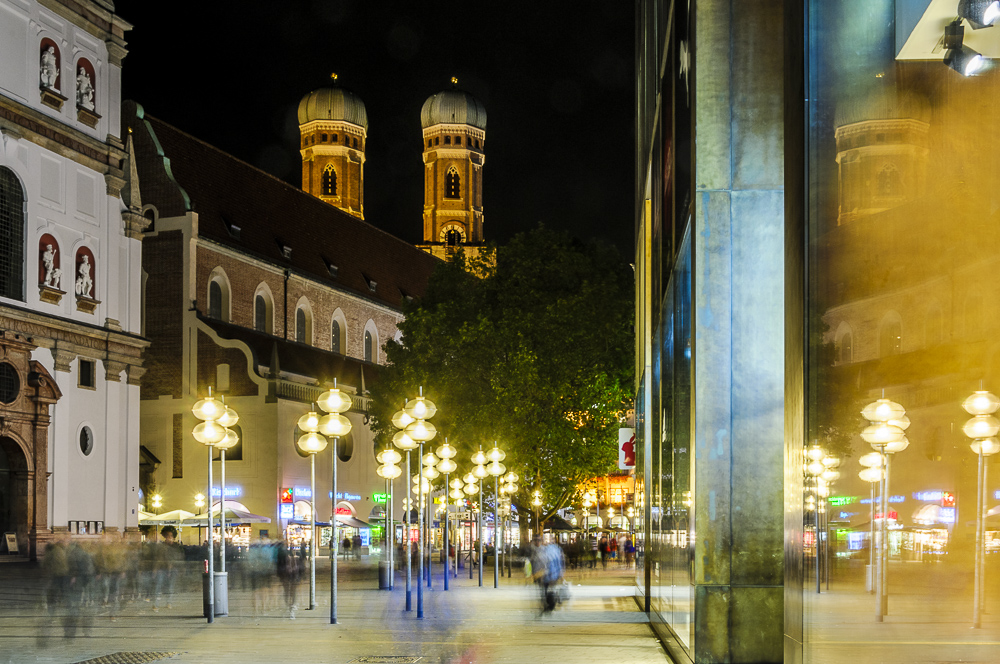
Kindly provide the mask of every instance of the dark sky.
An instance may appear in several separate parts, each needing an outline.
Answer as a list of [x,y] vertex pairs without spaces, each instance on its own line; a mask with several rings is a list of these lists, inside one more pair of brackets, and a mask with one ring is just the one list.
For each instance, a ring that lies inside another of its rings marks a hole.
[[521,0],[436,3],[388,0],[318,0],[216,2],[117,0],[117,13],[136,26],[127,36],[129,52],[123,70],[123,98],[140,102],[147,112],[298,187],[301,172],[296,111],[301,96],[325,84],[336,71],[341,85],[359,95],[366,105],[369,123],[365,170],[365,220],[414,243],[420,240],[423,203],[420,110],[425,98],[450,86],[451,76],[484,103],[488,116],[484,191],[485,237],[500,242],[541,222],[583,238],[600,237],[615,243],[627,257],[632,254],[634,156],[633,3],[622,0]]

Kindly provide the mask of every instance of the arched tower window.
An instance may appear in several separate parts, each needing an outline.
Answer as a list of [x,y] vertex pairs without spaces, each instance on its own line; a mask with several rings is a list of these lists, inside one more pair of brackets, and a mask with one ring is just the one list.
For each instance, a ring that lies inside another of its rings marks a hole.
[[207,315],[212,318],[228,322],[231,320],[231,305],[230,301],[231,291],[229,280],[222,267],[215,267],[211,273],[208,285],[208,302]]
[[843,322],[838,326],[836,346],[837,351],[836,356],[836,361],[841,364],[849,363],[853,361],[853,334],[851,326],[847,322]]
[[902,195],[902,187],[900,174],[897,168],[891,164],[886,164],[880,171],[877,176],[877,195],[883,197],[897,197]]
[[460,176],[457,170],[453,166],[448,172],[446,176],[445,189],[445,197],[448,198],[455,199],[460,198],[461,190]]
[[448,247],[456,247],[460,245],[462,241],[462,237],[460,232],[455,229],[450,229],[446,234],[446,243]]
[[322,175],[322,194],[325,196],[337,196],[337,176],[332,164],[328,164],[325,168]]
[[255,331],[273,335],[274,316],[273,299],[269,288],[266,283],[262,282],[257,288],[254,298],[253,321]]
[[366,323],[364,327],[363,358],[366,362],[378,363],[378,353],[380,346],[377,328],[373,320],[369,319]]
[[333,320],[331,327],[331,350],[336,353],[341,353],[340,337],[341,333],[340,324],[337,320]]
[[313,340],[312,316],[311,307],[308,300],[304,297],[300,299],[296,308],[295,319],[295,340],[301,343],[312,344]]
[[0,167],[0,296],[23,301],[24,238],[25,218],[25,197],[24,190],[13,171],[4,167]]

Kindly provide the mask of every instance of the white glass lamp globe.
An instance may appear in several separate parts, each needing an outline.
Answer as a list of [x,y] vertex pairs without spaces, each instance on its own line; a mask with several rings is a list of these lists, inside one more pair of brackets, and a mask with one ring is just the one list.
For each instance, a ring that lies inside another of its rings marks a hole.
[[422,457],[421,461],[422,465],[427,466],[437,465],[438,460],[437,456],[432,452],[428,452]]
[[449,487],[453,489],[460,489],[464,487],[465,483],[462,479],[456,477],[449,482]]
[[478,485],[473,483],[474,484],[466,484],[463,490],[466,495],[472,495],[478,493],[479,489]]
[[453,459],[442,459],[437,465],[436,467],[439,472],[449,474],[453,472],[457,469],[457,465]]
[[517,482],[519,479],[518,473],[511,471],[504,478],[505,482],[512,483]]
[[881,422],[877,422],[868,426],[862,431],[861,435],[864,440],[874,447],[880,447],[892,442],[896,441],[903,437],[903,430],[898,427]]
[[457,454],[456,448],[452,446],[447,441],[436,449],[436,454],[440,459],[450,459],[454,458]]
[[402,410],[395,412],[392,418],[392,422],[395,428],[400,429],[404,429],[415,420],[414,418]]
[[225,429],[225,435],[222,440],[215,444],[215,448],[222,450],[228,450],[236,446],[239,442],[239,435],[230,429]]
[[320,415],[314,411],[310,411],[300,417],[297,422],[298,428],[305,432],[318,432],[319,430]]
[[202,422],[195,426],[192,432],[193,437],[199,442],[209,446],[213,446],[225,438],[226,433],[226,429],[215,422],[215,421],[210,420]]
[[404,431],[399,431],[393,437],[392,442],[397,448],[406,451],[415,449],[420,445],[415,441]]
[[411,423],[406,427],[405,431],[410,438],[419,442],[425,442],[433,439],[437,433],[436,427],[431,423],[421,419],[417,419]]
[[472,463],[476,465],[484,465],[488,463],[488,459],[485,454],[482,450],[479,450],[473,454],[471,458]]
[[871,483],[881,481],[883,474],[883,470],[879,467],[873,467],[875,466],[865,468],[859,472],[859,477],[864,481]]
[[324,435],[330,437],[344,437],[348,435],[352,429],[352,424],[348,418],[342,414],[338,413],[331,413],[322,417],[318,423],[318,430]]
[[311,454],[315,454],[321,452],[326,449],[328,442],[325,436],[315,432],[309,432],[299,437],[297,444],[302,451]]
[[402,469],[398,466],[394,464],[382,464],[376,471],[379,476],[385,479],[390,480],[395,479],[401,475]]
[[987,415],[996,412],[1000,407],[1000,399],[995,395],[987,391],[976,391],[963,402],[963,407],[970,415]]
[[880,422],[885,422],[902,417],[905,413],[905,409],[899,404],[890,400],[883,398],[869,404],[863,409],[861,413],[863,417],[873,423]]
[[981,454],[984,456],[990,456],[1000,451],[1000,441],[995,437],[988,437],[990,438],[976,439],[970,445],[972,451],[977,454]]
[[498,477],[506,472],[506,468],[503,464],[498,461],[493,461],[485,467],[489,474],[495,477]]
[[402,455],[395,449],[390,447],[383,450],[382,455],[381,463],[386,464],[398,464],[402,459]]
[[867,467],[881,467],[882,463],[882,455],[877,452],[871,452],[861,456],[858,460],[860,465]]
[[230,428],[237,424],[239,420],[238,414],[232,408],[226,407],[224,412],[216,421],[221,427]]
[[407,402],[403,409],[409,416],[416,420],[426,419],[430,419],[436,414],[437,408],[433,402],[423,396],[419,396]]
[[196,418],[205,421],[214,421],[223,415],[226,407],[212,396],[209,396],[196,402],[192,408],[192,412]]
[[987,438],[996,436],[1000,428],[1000,420],[990,415],[977,415],[967,421],[963,427],[963,431],[969,438]]
[[502,462],[506,457],[506,453],[496,446],[488,451],[486,455],[488,460],[492,462],[493,461]]
[[472,474],[478,479],[483,479],[490,475],[485,466],[478,465],[473,469]]
[[451,499],[455,500],[459,500],[464,498],[465,492],[460,488],[456,488],[458,489],[453,488],[448,494]]
[[352,400],[349,395],[336,388],[332,388],[323,392],[317,400],[318,406],[327,413],[343,413],[349,411],[352,405]]

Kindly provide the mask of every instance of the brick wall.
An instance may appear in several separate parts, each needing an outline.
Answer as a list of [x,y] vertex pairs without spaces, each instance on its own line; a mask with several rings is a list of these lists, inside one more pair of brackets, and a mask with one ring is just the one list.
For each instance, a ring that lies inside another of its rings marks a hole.
[[[258,394],[258,385],[249,378],[249,373],[252,369],[248,364],[246,356],[241,350],[233,348],[226,348],[216,345],[206,333],[199,331],[198,335],[197,376],[198,394],[205,394],[209,386],[228,396],[254,396]],[[228,364],[230,368],[228,389],[223,390],[216,384],[217,374],[217,367],[221,364]]]
[[147,370],[141,384],[140,393],[141,399],[154,399],[162,395],[170,395],[180,399],[182,386],[183,326],[182,312],[188,308],[183,296],[183,236],[181,231],[171,231],[143,238],[143,268],[148,275],[145,292],[145,334],[151,341],[150,347],[146,350],[144,364]]

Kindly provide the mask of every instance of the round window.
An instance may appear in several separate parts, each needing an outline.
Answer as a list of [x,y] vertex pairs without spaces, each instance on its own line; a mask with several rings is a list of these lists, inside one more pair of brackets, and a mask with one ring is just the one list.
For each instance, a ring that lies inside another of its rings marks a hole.
[[80,432],[80,449],[85,456],[89,456],[93,450],[94,444],[93,434],[89,427],[84,426]]
[[18,374],[15,368],[10,363],[0,363],[0,402],[8,404],[13,402],[18,397],[20,389],[20,382]]

